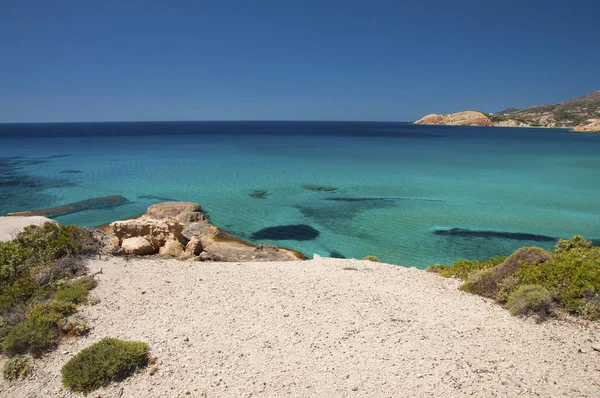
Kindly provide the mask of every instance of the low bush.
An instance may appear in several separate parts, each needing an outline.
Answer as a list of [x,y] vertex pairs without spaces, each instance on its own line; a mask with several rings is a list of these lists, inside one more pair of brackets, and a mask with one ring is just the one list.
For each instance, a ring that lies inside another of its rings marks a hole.
[[518,269],[522,266],[527,264],[534,265],[552,260],[550,254],[541,248],[535,247],[526,247],[518,250],[503,261],[492,268],[485,268],[486,272],[480,271],[469,276],[461,288],[466,291],[486,297],[496,299],[498,298],[500,287],[505,279],[514,276]]
[[63,366],[61,372],[63,385],[75,391],[87,393],[97,389],[113,381],[119,381],[131,375],[136,369],[147,366],[149,349],[147,343],[132,341],[124,341],[112,338],[105,338],[84,349]]
[[86,303],[89,291],[95,287],[95,280],[91,277],[83,277],[60,287],[52,297],[56,300],[76,304]]
[[558,253],[568,251],[575,248],[592,248],[592,242],[583,238],[581,235],[577,235],[569,239],[563,240],[565,239],[559,239],[559,240],[555,247],[555,251]]
[[586,302],[600,296],[600,248],[575,247],[567,250],[562,250],[554,254],[551,261],[535,266],[528,266],[522,267],[517,271],[517,275],[523,284],[538,284],[546,287],[567,311],[578,314],[583,313]]
[[86,321],[82,316],[77,315],[73,315],[63,319],[59,323],[62,331],[65,335],[78,336],[86,335],[90,330],[88,325]]
[[[546,310],[547,297],[570,313],[590,319],[600,319],[600,248],[593,247],[591,242],[578,235],[570,239],[559,240],[553,253],[534,247],[521,248],[507,258],[494,258],[487,262],[459,260],[450,266],[433,265],[426,270],[448,277],[458,277],[465,281],[461,287],[462,290],[495,299],[507,305],[511,312],[522,314],[534,313],[543,318]],[[529,302],[534,302],[541,299],[539,307],[524,305]]]
[[445,277],[454,277],[465,280],[469,278],[469,275],[481,270],[493,268],[504,261],[506,258],[505,256],[493,257],[487,261],[476,260],[474,261],[459,260],[448,266],[438,264],[430,266],[425,270],[437,273]]
[[379,262],[379,259],[375,256],[370,255],[372,256],[367,256],[362,259],[363,260],[375,262]]
[[3,378],[10,381],[23,379],[30,373],[31,369],[30,362],[27,357],[20,356],[20,357],[11,358],[6,361],[3,367],[2,372]]
[[45,316],[38,316],[29,318],[13,327],[9,328],[8,332],[2,341],[1,346],[3,352],[10,356],[29,352],[36,356],[41,354],[54,345],[58,336],[57,321]]
[[45,317],[57,323],[63,318],[68,316],[76,312],[76,307],[71,303],[64,302],[62,301],[54,300],[47,303],[41,304],[36,304],[29,310],[28,314],[28,318]]
[[552,298],[550,293],[545,287],[538,285],[520,285],[509,297],[507,303],[507,307],[512,315],[523,316],[528,316],[533,315],[537,316],[543,321],[550,313],[552,302]]
[[84,260],[80,257],[70,257],[60,258],[56,262],[41,270],[37,276],[37,283],[42,286],[62,280],[85,275],[89,270]]

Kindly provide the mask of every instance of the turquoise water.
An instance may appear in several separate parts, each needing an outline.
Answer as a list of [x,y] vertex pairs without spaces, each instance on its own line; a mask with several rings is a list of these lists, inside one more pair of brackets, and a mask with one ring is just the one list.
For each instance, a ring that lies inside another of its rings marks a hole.
[[[266,243],[290,247],[308,254],[361,258],[369,254],[394,264],[423,267],[435,263],[448,263],[461,258],[473,259],[507,254],[524,245],[553,246],[556,238],[578,234],[600,240],[600,135],[580,135],[561,130],[424,126],[396,123],[240,122],[173,123],[0,124],[0,214],[56,206],[102,196],[121,195],[131,202],[114,208],[81,211],[56,218],[61,223],[93,226],[141,214],[150,204],[168,200],[200,202],[214,224],[242,238],[253,241],[252,234],[266,227],[304,224],[318,230],[318,237],[303,236],[292,227],[290,239],[260,240]],[[305,189],[306,184],[335,187],[333,192],[317,192]],[[267,190],[263,199],[248,196],[253,190]]]

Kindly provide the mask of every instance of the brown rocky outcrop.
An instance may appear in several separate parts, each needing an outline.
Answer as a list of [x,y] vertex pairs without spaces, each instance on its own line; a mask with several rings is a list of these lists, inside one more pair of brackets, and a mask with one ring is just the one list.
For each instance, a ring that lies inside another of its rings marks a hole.
[[429,114],[413,123],[415,124],[434,125],[444,125],[467,126],[492,126],[493,123],[489,117],[482,112],[470,110],[471,111],[465,111],[448,114]]
[[196,259],[204,261],[284,261],[305,259],[304,254],[292,250],[264,245],[256,245],[236,238],[212,225],[199,204],[187,202],[166,202],[150,206],[144,215],[138,218],[113,222],[110,226],[110,231],[114,237],[113,242],[116,247],[121,247],[126,253],[135,254],[156,254],[184,259]]
[[600,119],[596,119],[588,123],[585,123],[578,126],[573,129],[574,132],[592,132],[592,133],[596,132],[596,133],[600,132]]

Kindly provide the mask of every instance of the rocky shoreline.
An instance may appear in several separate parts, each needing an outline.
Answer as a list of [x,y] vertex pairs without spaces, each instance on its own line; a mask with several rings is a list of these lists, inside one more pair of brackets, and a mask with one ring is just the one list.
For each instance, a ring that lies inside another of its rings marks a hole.
[[478,126],[519,127],[562,128],[569,129],[574,132],[582,132],[595,133],[600,132],[600,89],[587,95],[556,104],[550,105],[533,106],[520,110],[512,108],[495,113],[486,113],[475,110],[463,111],[447,114],[429,114],[414,122],[414,124],[435,125]]

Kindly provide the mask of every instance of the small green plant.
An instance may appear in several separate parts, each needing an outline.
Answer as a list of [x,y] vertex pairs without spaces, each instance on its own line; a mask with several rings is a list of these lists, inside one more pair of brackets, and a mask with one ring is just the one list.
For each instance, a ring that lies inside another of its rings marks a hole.
[[105,338],[84,349],[63,366],[61,372],[63,385],[75,391],[87,393],[97,389],[113,381],[119,381],[131,375],[136,369],[147,366],[149,350],[147,343],[132,341],[124,341],[112,338]]
[[512,315],[528,316],[532,315],[536,315],[542,320],[546,318],[550,313],[552,302],[552,298],[549,291],[545,287],[538,285],[520,285],[509,297],[507,303],[507,307]]
[[375,262],[379,262],[379,259],[375,256],[369,255],[371,256],[367,256],[362,259],[363,260]]
[[83,277],[60,287],[54,295],[53,298],[56,300],[76,304],[86,303],[89,291],[95,287],[95,280],[91,277]]
[[18,354],[22,354],[29,352],[35,355],[39,355],[54,345],[58,334],[56,321],[46,316],[30,317],[13,327],[11,327],[1,343],[2,351],[11,356]]
[[490,269],[503,262],[506,258],[505,256],[493,257],[487,261],[476,260],[474,261],[459,260],[449,266],[436,264],[427,268],[426,271],[437,273],[445,277],[455,277],[460,279],[467,280],[471,274],[472,274],[483,269]]
[[29,310],[28,314],[28,318],[32,318],[45,317],[57,323],[62,319],[76,312],[76,308],[74,304],[56,300],[54,300],[47,303],[40,304],[36,304]]
[[559,240],[555,247],[555,251],[558,253],[564,252],[576,248],[592,248],[592,242],[583,238],[581,235],[577,235],[569,239],[563,240],[565,239],[559,239]]
[[7,359],[4,365],[2,371],[3,378],[10,381],[23,379],[31,372],[31,368],[29,358],[22,356]]
[[76,336],[82,336],[87,334],[90,329],[86,321],[82,316],[76,314],[61,320],[59,324],[63,333],[67,335]]

